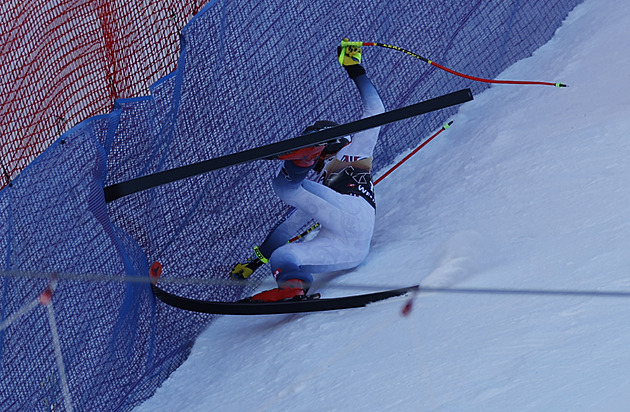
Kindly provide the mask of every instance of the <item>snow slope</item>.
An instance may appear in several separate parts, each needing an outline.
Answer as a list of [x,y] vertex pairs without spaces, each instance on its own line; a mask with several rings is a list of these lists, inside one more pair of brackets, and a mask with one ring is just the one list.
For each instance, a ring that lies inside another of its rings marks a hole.
[[378,218],[371,254],[363,265],[351,272],[318,275],[314,289],[330,297],[418,283],[427,286],[508,290],[629,291],[629,296],[537,294],[424,292],[416,296],[412,314],[404,318],[399,312],[405,300],[391,300],[360,309],[316,314],[248,317],[223,316],[199,337],[190,357],[138,411],[505,411],[630,411],[630,291],[630,191],[626,185],[630,175],[630,43],[630,8],[621,0],[588,0],[573,11],[551,41],[501,74],[499,78],[566,82],[566,90],[540,86],[494,86],[460,108],[453,125],[377,187]]

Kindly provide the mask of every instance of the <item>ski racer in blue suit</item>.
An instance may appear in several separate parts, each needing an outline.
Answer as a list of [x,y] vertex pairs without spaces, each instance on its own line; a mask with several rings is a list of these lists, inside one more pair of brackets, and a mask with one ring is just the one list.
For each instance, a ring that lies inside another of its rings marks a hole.
[[[381,129],[376,127],[330,143],[301,149],[279,156],[284,162],[280,171],[272,182],[275,193],[286,203],[294,207],[294,211],[269,234],[263,243],[255,249],[256,257],[233,267],[232,276],[241,279],[247,278],[268,259],[279,287],[252,296],[249,300],[272,302],[303,295],[307,292],[313,280],[312,274],[353,268],[359,265],[368,255],[375,219],[375,202],[371,175],[373,152]],[[373,116],[384,112],[384,106],[375,88],[360,63],[361,47],[348,46],[339,50],[339,60],[358,89],[360,94],[363,109],[362,118]],[[304,242],[288,242],[299,231],[313,222],[319,223],[319,232],[311,239]],[[307,128],[304,134],[336,126],[335,122],[319,121]],[[306,177],[314,168],[321,169],[314,181]]]

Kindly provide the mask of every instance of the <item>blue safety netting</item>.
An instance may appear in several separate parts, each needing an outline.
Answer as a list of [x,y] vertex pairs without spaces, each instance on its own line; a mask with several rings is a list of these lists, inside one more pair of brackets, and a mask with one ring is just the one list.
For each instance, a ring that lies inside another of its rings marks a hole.
[[[527,56],[550,38],[567,14],[581,0],[439,1],[398,2],[364,1],[298,2],[289,6],[283,1],[219,1],[210,3],[184,28],[178,70],[152,86],[150,96],[118,101],[111,114],[90,118],[66,133],[0,192],[0,237],[4,262],[0,279],[0,409],[9,411],[61,409],[70,405],[76,410],[128,410],[150,396],[161,382],[185,360],[196,337],[215,317],[182,311],[155,301],[147,281],[148,266],[157,259],[164,265],[163,288],[196,299],[234,300],[251,291],[270,271],[264,267],[245,285],[231,283],[229,273],[234,263],[247,257],[286,209],[273,195],[269,184],[278,162],[260,161],[212,172],[105,203],[103,188],[114,183],[296,136],[307,125],[322,118],[344,123],[358,118],[361,109],[356,89],[336,60],[336,48],[342,38],[386,43],[403,47],[464,73],[491,78],[512,63]],[[363,64],[390,110],[469,86],[475,94],[488,86],[456,77],[400,52],[375,47],[365,48]],[[375,153],[375,169],[380,170],[442,125],[458,109],[454,108],[385,126]],[[57,278],[52,301],[54,319],[45,305],[30,305]],[[63,370],[59,366],[52,324],[56,325]]]

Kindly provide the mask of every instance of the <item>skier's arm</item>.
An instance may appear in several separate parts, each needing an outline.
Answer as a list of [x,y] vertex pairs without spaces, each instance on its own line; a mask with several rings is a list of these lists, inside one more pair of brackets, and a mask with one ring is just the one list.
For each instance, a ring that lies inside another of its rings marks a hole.
[[[355,60],[346,58],[344,61],[343,66],[359,91],[363,109],[362,118],[366,118],[372,116],[383,113],[385,109],[381,99],[376,89],[367,75],[364,68]],[[377,141],[380,130],[380,127],[375,128],[356,133],[353,137],[351,143],[338,152],[336,159],[347,162],[351,162],[372,157],[373,151]]]

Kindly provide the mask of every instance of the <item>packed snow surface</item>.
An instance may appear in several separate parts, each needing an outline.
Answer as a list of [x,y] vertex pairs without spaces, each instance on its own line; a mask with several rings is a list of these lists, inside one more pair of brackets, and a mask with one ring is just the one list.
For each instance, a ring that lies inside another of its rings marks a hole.
[[[410,316],[400,315],[405,298],[397,298],[358,309],[310,314],[243,317],[223,315],[199,337],[189,359],[137,411],[587,411],[621,411],[630,409],[630,187],[630,7],[622,0],[587,0],[571,12],[549,43],[499,75],[498,79],[560,81],[570,87],[496,85],[461,106],[453,125],[377,186],[377,225],[369,258],[358,268],[348,272],[317,275],[313,290],[332,297],[416,284],[436,289],[418,293]],[[581,294],[515,293],[521,291],[585,291]],[[485,289],[485,293],[447,293],[448,289]],[[616,297],[600,293],[609,291],[629,292]]]

